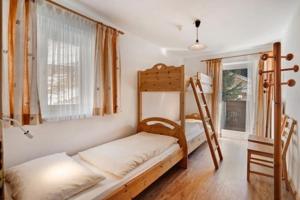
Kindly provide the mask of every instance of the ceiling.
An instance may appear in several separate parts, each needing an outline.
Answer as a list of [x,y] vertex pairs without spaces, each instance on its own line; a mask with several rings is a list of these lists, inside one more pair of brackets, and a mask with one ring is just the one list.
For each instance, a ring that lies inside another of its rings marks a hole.
[[199,31],[199,40],[208,47],[202,52],[207,53],[233,51],[272,42],[281,38],[291,18],[299,5],[299,0],[79,0],[79,2],[94,10],[111,22],[125,31],[130,32],[139,36],[171,51],[185,51],[195,40],[196,35],[193,21],[197,18],[202,21]]

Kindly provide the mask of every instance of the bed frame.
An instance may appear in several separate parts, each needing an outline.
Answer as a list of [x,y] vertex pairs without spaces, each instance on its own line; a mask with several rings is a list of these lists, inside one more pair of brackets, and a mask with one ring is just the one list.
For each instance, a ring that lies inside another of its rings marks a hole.
[[138,71],[138,121],[137,132],[145,131],[146,132],[176,137],[180,146],[180,149],[150,168],[142,174],[131,180],[117,189],[107,197],[104,199],[109,200],[127,200],[132,199],[135,197],[171,168],[178,163],[180,167],[187,168],[187,144],[184,132],[185,128],[183,123],[180,125],[170,120],[157,117],[142,119],[142,92],[180,92],[180,116],[181,122],[184,122],[184,111],[185,89],[184,70],[184,66],[177,67],[171,66],[167,66],[163,64],[156,64],[150,69],[143,71]]
[[[185,132],[185,94],[186,90],[185,83],[185,71],[183,65],[178,67],[172,66],[168,66],[162,63],[158,63],[151,68],[143,71],[138,71],[138,78],[137,82],[138,88],[138,127],[141,127],[143,113],[142,106],[142,94],[146,92],[179,92],[180,96],[180,112],[179,117],[181,122],[180,129],[179,137],[179,141],[181,147],[184,152],[185,156],[180,163],[180,167],[187,168],[187,144],[185,135],[184,130]],[[177,124],[176,123],[169,120],[167,121],[174,124],[173,125]]]
[[172,167],[178,163],[180,163],[186,160],[186,152],[182,147],[186,146],[185,139],[182,134],[182,130],[181,126],[174,122],[167,119],[161,118],[148,118],[141,121],[138,125],[138,132],[143,131],[158,134],[176,137],[181,147],[179,150],[170,155],[165,159],[159,162],[146,171],[115,190],[115,191],[105,198],[105,200],[129,200],[135,197],[145,189],[149,186]]
[[[145,172],[117,189],[105,199],[108,200],[114,200],[118,199],[123,200],[128,200],[135,197],[165,173],[172,167],[178,163],[180,167],[187,168],[187,159],[188,155],[191,151],[188,152],[185,134],[185,93],[188,85],[185,79],[185,73],[184,66],[174,67],[176,66],[168,66],[159,62],[151,68],[143,71],[138,71],[137,90],[138,88],[138,121],[137,132],[145,131],[150,133],[159,134],[176,137],[181,148],[176,152],[169,156],[165,159],[155,165]],[[157,117],[142,119],[143,112],[142,107],[142,94],[146,92],[179,92],[180,104],[180,116],[179,116],[181,123],[180,125],[170,120]],[[197,75],[209,88],[211,85],[211,78],[205,74],[199,73]],[[204,141],[192,141],[192,151],[199,147]],[[199,119],[199,115],[192,114],[194,115],[187,116],[187,118]]]

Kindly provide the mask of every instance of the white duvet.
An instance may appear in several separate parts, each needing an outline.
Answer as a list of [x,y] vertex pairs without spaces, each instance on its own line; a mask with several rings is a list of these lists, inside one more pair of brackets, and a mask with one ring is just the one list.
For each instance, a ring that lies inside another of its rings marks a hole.
[[171,146],[176,143],[177,143],[178,139],[173,137],[156,134],[142,132],[131,136],[117,140],[98,146],[79,153],[79,156],[84,160],[88,162],[98,168],[119,177],[122,177],[138,166],[142,164],[148,160],[160,154],[166,150]]

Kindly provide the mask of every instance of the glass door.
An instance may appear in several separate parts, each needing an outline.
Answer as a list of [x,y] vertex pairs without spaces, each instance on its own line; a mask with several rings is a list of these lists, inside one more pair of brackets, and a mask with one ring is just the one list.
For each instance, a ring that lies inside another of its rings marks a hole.
[[228,62],[223,63],[222,79],[221,84],[221,89],[222,89],[220,101],[221,108],[220,113],[220,119],[221,133],[222,137],[227,137],[239,139],[246,139],[249,133],[251,133],[254,125],[254,119],[256,96],[255,97],[256,92],[257,66],[257,59],[250,59],[249,60]]

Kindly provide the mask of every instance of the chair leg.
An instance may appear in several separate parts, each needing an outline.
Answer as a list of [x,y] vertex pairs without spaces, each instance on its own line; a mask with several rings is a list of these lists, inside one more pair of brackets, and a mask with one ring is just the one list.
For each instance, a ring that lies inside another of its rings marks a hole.
[[250,176],[249,178],[250,174],[250,160],[251,154],[248,150],[247,153],[247,181],[250,182]]
[[285,181],[286,186],[286,190],[289,191],[289,185],[288,176],[287,169],[286,160],[283,160],[283,177]]

